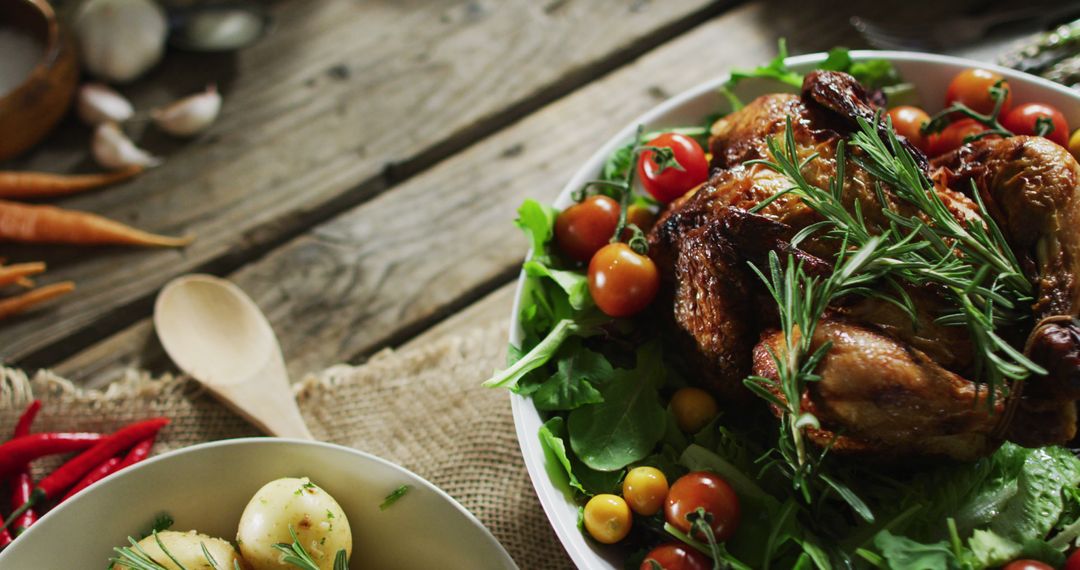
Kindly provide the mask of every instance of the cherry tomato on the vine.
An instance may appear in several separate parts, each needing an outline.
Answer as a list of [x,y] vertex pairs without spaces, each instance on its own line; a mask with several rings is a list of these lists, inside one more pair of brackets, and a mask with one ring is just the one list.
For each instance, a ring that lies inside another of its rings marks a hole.
[[707,557],[691,547],[679,542],[669,542],[656,547],[647,554],[641,565],[639,570],[653,570],[654,566],[649,561],[653,561],[665,570],[709,570],[714,567],[712,561]]
[[924,152],[928,151],[928,137],[921,132],[922,125],[930,120],[929,115],[921,109],[913,106],[898,106],[889,110],[888,115],[891,119],[895,131],[906,138],[917,148]]
[[661,170],[654,157],[654,152],[647,150],[641,153],[638,164],[638,174],[645,189],[655,198],[664,203],[669,203],[708,179],[708,162],[702,148],[693,138],[677,133],[664,133],[646,143],[646,146],[670,148],[679,166],[669,165]]
[[588,269],[588,284],[590,293],[597,306],[606,314],[613,317],[625,317],[633,315],[645,309],[655,297],[658,291],[660,282],[658,269],[653,261],[647,256],[636,253],[626,243],[611,243],[600,249],[591,259]]
[[[709,472],[700,471],[690,473],[680,478],[671,486],[666,503],[665,516],[667,522],[685,533],[690,533],[691,523],[686,517],[700,508],[712,516],[711,526],[717,541],[722,542],[732,537],[738,526],[741,517],[739,500],[735,492],[727,482],[717,475]],[[696,532],[694,537],[702,541],[705,537]]]
[[947,153],[958,148],[963,144],[966,137],[978,134],[989,129],[972,118],[965,118],[954,122],[940,132],[929,137],[928,148],[928,155],[932,157]]
[[587,198],[580,203],[571,206],[557,215],[555,226],[555,236],[558,247],[566,256],[579,261],[588,261],[600,249],[609,243],[617,226],[620,210],[619,204],[613,199],[603,195],[595,195]]
[[[985,69],[971,68],[958,73],[952,80],[947,89],[945,102],[946,106],[958,101],[966,105],[973,110],[982,114],[989,114],[994,110],[995,102],[989,90],[999,81],[1003,81],[1003,77],[999,74]],[[1001,114],[1007,113],[1011,106],[1011,89],[1006,96],[1002,108]],[[1008,82],[1003,82],[1002,87],[1008,89]]]
[[626,502],[619,496],[608,494],[602,494],[592,497],[584,507],[583,520],[585,528],[592,537],[603,544],[614,544],[625,538],[631,529],[632,521],[632,515]]
[[1017,560],[1010,563],[1003,567],[1003,570],[1055,570],[1052,566],[1039,561],[1031,560]]
[[1026,103],[1017,106],[1008,113],[1003,115],[1000,122],[1007,129],[1017,135],[1037,135],[1039,119],[1049,120],[1053,128],[1050,132],[1042,136],[1064,147],[1068,147],[1069,141],[1069,127],[1063,113],[1053,106],[1040,103]]

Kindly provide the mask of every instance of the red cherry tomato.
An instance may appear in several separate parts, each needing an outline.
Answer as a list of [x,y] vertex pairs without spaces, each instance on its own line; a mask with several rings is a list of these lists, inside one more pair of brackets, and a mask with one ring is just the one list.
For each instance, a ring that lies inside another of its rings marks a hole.
[[555,223],[555,238],[560,250],[567,256],[579,261],[588,261],[600,249],[610,242],[618,222],[620,207],[614,199],[599,194],[587,198],[580,203],[571,206],[559,214]]
[[1004,566],[1003,570],[1055,570],[1052,566],[1039,561],[1031,560],[1016,560]]
[[614,317],[625,317],[633,315],[645,309],[655,297],[659,288],[659,274],[655,263],[647,256],[636,253],[626,243],[612,243],[605,246],[594,255],[588,266],[588,282],[590,294],[597,305],[605,314]]
[[1075,550],[1068,558],[1065,565],[1063,570],[1080,570],[1080,550]]
[[675,160],[679,163],[679,167],[669,166],[661,171],[653,157],[654,153],[650,151],[642,151],[638,164],[638,174],[644,187],[653,197],[662,202],[669,203],[708,179],[708,163],[703,150],[693,138],[678,133],[664,133],[648,142],[647,146],[672,148]]
[[[724,479],[712,473],[700,471],[690,473],[678,479],[670,489],[666,503],[665,514],[667,522],[685,533],[690,533],[691,524],[686,517],[700,508],[713,516],[711,525],[717,541],[726,541],[736,532],[740,519],[740,509],[738,497],[732,488]],[[706,538],[699,535],[694,536],[700,540]]]
[[696,550],[682,543],[673,542],[660,545],[649,552],[638,570],[653,570],[653,566],[649,561],[654,561],[665,570],[709,570],[714,567],[712,561]]
[[[990,88],[1003,79],[1002,75],[983,69],[967,69],[956,75],[951,82],[947,90],[945,103],[947,107],[958,100],[978,113],[989,114],[994,110],[994,101],[990,93]],[[1002,107],[1002,114],[1007,113],[1011,106],[1012,95],[1010,90]],[[1001,87],[1008,88],[1007,81]]]
[[1069,127],[1063,114],[1057,109],[1049,105],[1040,103],[1026,103],[1018,106],[1005,115],[1001,119],[1002,126],[1017,135],[1037,135],[1037,122],[1039,118],[1045,118],[1050,120],[1053,127],[1052,131],[1042,136],[1064,147],[1068,147],[1069,137]]
[[924,123],[929,122],[930,118],[926,112],[914,106],[899,106],[890,109],[888,113],[896,133],[905,137],[917,148],[924,152],[928,151],[928,137],[922,134],[920,129]]
[[947,153],[958,148],[963,144],[966,137],[984,132],[988,129],[976,120],[969,118],[965,118],[952,123],[939,133],[930,136],[928,143],[928,155],[932,157]]

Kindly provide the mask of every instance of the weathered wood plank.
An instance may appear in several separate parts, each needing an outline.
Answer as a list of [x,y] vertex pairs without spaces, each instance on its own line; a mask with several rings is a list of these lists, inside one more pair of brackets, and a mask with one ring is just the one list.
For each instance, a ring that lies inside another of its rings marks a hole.
[[[61,303],[0,325],[0,358],[25,364],[50,362],[149,313],[149,299],[167,278],[196,269],[225,272],[300,233],[310,225],[356,204],[529,111],[721,9],[707,0],[556,2],[461,0],[450,2],[350,2],[313,0],[274,3],[278,29],[261,43],[237,55],[203,59],[181,54],[127,92],[143,110],[216,80],[225,94],[225,110],[219,122],[197,142],[177,142],[148,130],[142,144],[167,156],[166,165],[121,187],[63,200],[62,205],[97,212],[162,233],[195,233],[198,241],[180,252],[2,246],[3,255],[15,260],[44,259],[50,262],[49,280],[76,280],[80,289]],[[47,148],[11,166],[52,170],[88,169],[85,128],[70,124]]]
[[[636,62],[555,103],[388,192],[319,227],[229,277],[249,292],[266,313],[278,332],[292,376],[343,360],[348,361],[388,345],[396,345],[514,277],[526,246],[511,222],[516,208],[526,196],[551,201],[577,166],[623,124],[667,96],[736,66],[747,66],[771,57],[776,47],[761,5],[741,7],[653,51]],[[151,343],[149,326],[140,325],[61,366],[67,377],[80,377],[78,367],[101,372],[116,363],[155,364],[124,351]],[[827,47],[847,39],[845,30],[832,20],[811,21],[791,40],[803,49]]]

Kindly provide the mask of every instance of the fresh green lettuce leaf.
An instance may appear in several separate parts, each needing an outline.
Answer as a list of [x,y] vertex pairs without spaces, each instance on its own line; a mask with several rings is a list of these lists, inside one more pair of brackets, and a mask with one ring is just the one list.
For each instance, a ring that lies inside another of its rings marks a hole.
[[612,366],[605,357],[582,346],[581,342],[575,339],[565,342],[560,350],[557,365],[557,370],[531,392],[533,401],[539,410],[550,411],[563,411],[576,409],[584,405],[600,403],[604,400],[597,387],[602,387],[611,382],[615,372]]
[[962,566],[947,541],[928,544],[920,543],[902,536],[895,535],[885,529],[875,537],[874,544],[883,557],[888,570],[961,570]]
[[539,261],[531,260],[522,265],[527,277],[548,278],[561,288],[566,295],[571,308],[577,311],[585,310],[595,305],[589,292],[587,275],[580,271],[554,269]]
[[1064,488],[1075,488],[1080,482],[1080,461],[1065,449],[1056,446],[1030,450],[1017,479],[1017,491],[991,523],[990,528],[1000,535],[1018,541],[1033,538],[1044,539],[1057,523],[1065,508]]
[[659,402],[658,387],[663,384],[664,372],[659,344],[654,341],[642,346],[637,353],[637,363],[634,369],[617,369],[612,379],[601,391],[603,402],[580,407],[571,412],[568,418],[569,437],[572,450],[588,467],[601,471],[614,471],[647,457],[664,435],[666,412]]

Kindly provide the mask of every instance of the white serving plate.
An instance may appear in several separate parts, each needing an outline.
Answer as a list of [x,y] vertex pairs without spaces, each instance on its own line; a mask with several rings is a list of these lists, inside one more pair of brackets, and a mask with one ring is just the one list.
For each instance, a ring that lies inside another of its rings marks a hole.
[[[201,444],[158,456],[99,482],[48,513],[0,555],[0,567],[5,570],[105,568],[114,546],[126,546],[126,537],[146,530],[160,512],[168,512],[175,520],[174,530],[196,529],[212,536],[235,540],[238,521],[248,501],[263,484],[277,478],[307,476],[337,499],[348,518],[354,535],[350,568],[427,569],[431,568],[513,570],[518,567],[489,531],[453,498],[410,471],[372,455],[338,445],[308,441],[271,438],[245,438]],[[388,494],[401,485],[411,485],[409,492],[385,511],[378,508]]]
[[[965,59],[931,54],[890,51],[851,51],[854,60],[886,59],[892,62],[905,80],[915,85],[919,101],[927,111],[932,113],[942,108],[947,86],[956,73],[970,67],[981,67],[998,72],[1008,80],[1015,104],[1032,101],[1051,104],[1062,111],[1073,128],[1080,127],[1080,93],[1044,79],[1005,68]],[[579,568],[621,570],[623,553],[616,547],[604,547],[586,540],[578,526],[578,508],[569,489],[555,484],[549,474],[562,468],[547,463],[537,432],[543,423],[539,413],[528,398],[512,393],[511,397],[517,435],[531,479],[545,511],[562,544]],[[554,205],[561,209],[571,205],[571,192],[589,180],[598,178],[604,163],[609,155],[632,138],[638,125],[644,125],[646,131],[676,126],[696,125],[709,114],[731,108],[717,90],[729,77],[723,75],[666,100],[628,124],[606,142],[569,180]],[[752,79],[741,82],[734,91],[746,103],[760,95],[784,91],[796,92],[774,81]],[[804,73],[824,60],[827,54],[818,53],[787,58],[786,63],[793,69]],[[521,286],[520,277],[513,311],[510,340],[515,346],[520,345],[522,332],[518,320]],[[766,62],[746,61],[743,67],[750,68]]]

